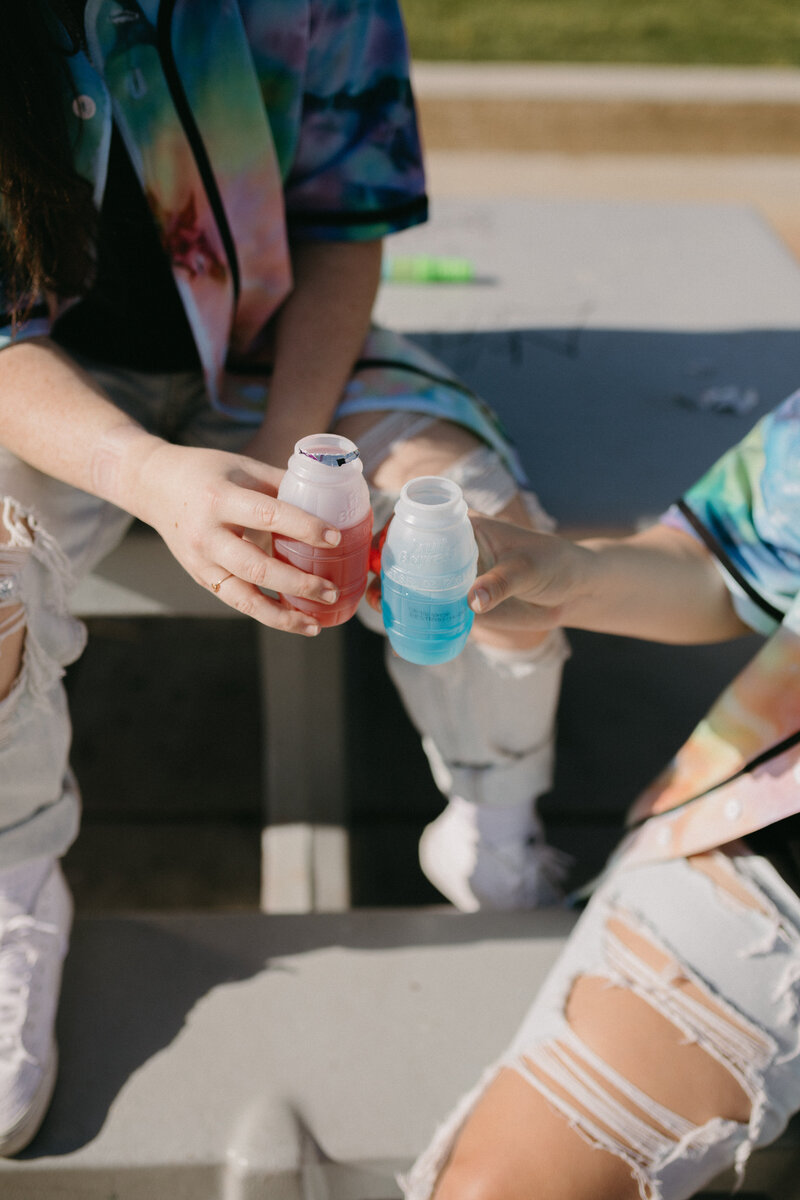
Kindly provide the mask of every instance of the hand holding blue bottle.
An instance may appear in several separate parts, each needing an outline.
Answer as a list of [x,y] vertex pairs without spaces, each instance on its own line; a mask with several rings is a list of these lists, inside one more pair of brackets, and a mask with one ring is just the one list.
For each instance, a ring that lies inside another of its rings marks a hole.
[[477,573],[477,547],[461,490],[453,481],[441,477],[425,476],[410,481],[403,487],[381,551],[381,604],[385,628],[393,649],[406,660],[422,664],[441,663],[456,657],[464,647],[473,622],[473,614],[467,603],[467,595]]

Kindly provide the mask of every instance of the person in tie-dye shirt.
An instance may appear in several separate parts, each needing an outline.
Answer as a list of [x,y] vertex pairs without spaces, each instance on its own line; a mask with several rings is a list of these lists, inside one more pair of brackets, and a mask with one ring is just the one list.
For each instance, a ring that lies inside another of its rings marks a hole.
[[[323,546],[340,534],[276,497],[289,454],[300,437],[334,428],[360,446],[377,526],[387,521],[402,484],[418,474],[446,474],[460,483],[473,508],[532,526],[547,525],[510,445],[490,410],[442,365],[393,332],[370,326],[384,237],[426,218],[425,183],[402,18],[394,0],[27,0],[4,5],[0,65],[0,393],[0,943],[12,935],[19,953],[0,953],[0,1153],[12,1154],[31,1140],[46,1107],[55,1077],[54,1016],[71,903],[57,862],[78,831],[78,790],[68,766],[70,728],[60,675],[83,648],[84,629],[67,611],[68,592],[123,536],[134,516],[152,526],[196,583],[244,614],[282,631],[314,637],[319,624],[273,598],[277,592],[334,603],[330,583],[272,558],[268,534],[278,532]],[[560,862],[544,843],[534,804],[551,782],[554,715],[566,645],[561,631],[496,633],[478,621],[470,645],[454,663],[426,669],[390,657],[388,667],[423,741],[447,806],[422,834],[421,863],[430,880],[459,908],[528,908],[558,897]]]
[[549,1200],[688,1200],[729,1167],[741,1178],[752,1149],[773,1142],[800,1104],[800,401],[799,391],[764,418],[651,528],[623,539],[596,539],[575,543],[481,518],[475,521],[485,564],[470,596],[474,609],[501,625],[509,619],[541,631],[559,625],[679,644],[714,642],[756,630],[766,641],[714,704],[663,773],[634,803],[623,840],[591,892],[589,903],[510,1047],[445,1123],[404,1182],[407,1200],[519,1200],[546,1195]]

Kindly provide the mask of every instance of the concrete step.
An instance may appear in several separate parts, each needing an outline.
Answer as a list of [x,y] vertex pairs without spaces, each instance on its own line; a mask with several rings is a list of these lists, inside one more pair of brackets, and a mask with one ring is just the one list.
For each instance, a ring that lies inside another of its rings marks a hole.
[[[530,991],[552,962],[574,920],[570,914],[554,912],[531,916],[465,916],[444,911],[299,915],[192,915],[85,918],[78,921],[67,965],[59,1024],[61,1071],[53,1104],[39,1137],[19,1159],[0,1162],[0,1195],[18,1200],[162,1200],[388,1200],[399,1195],[393,1173],[407,1168],[441,1117],[509,1037],[526,1006]],[[469,1026],[452,1019],[469,1005]]]
[[[358,1200],[393,1200],[400,1195],[394,1173],[406,1170],[446,1112],[504,1047],[575,922],[571,913],[466,915],[431,910],[290,916],[192,914],[79,919],[67,963],[59,1028],[61,1070],[52,1107],[38,1138],[19,1158],[0,1162],[0,1195],[11,1200]],[[775,1147],[753,1156],[745,1195],[770,1200],[798,1200],[798,1132],[793,1128]],[[723,1180],[706,1195],[722,1194]]]

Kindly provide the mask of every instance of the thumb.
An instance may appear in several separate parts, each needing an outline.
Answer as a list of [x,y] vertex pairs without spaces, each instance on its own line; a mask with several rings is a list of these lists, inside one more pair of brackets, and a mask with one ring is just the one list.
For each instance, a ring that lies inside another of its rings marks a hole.
[[469,592],[468,597],[468,602],[473,611],[477,613],[485,613],[491,610],[512,594],[509,582],[498,568],[494,567],[484,574],[478,577]]

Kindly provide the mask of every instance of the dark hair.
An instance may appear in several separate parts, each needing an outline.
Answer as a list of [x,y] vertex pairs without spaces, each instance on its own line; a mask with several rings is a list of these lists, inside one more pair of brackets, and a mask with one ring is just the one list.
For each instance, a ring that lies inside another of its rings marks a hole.
[[25,316],[45,288],[63,296],[78,295],[90,281],[93,268],[92,246],[97,216],[89,183],[78,175],[73,166],[65,109],[71,85],[64,56],[78,50],[83,29],[74,0],[14,0],[4,6],[0,56],[0,259],[5,277],[6,299],[16,320]]

